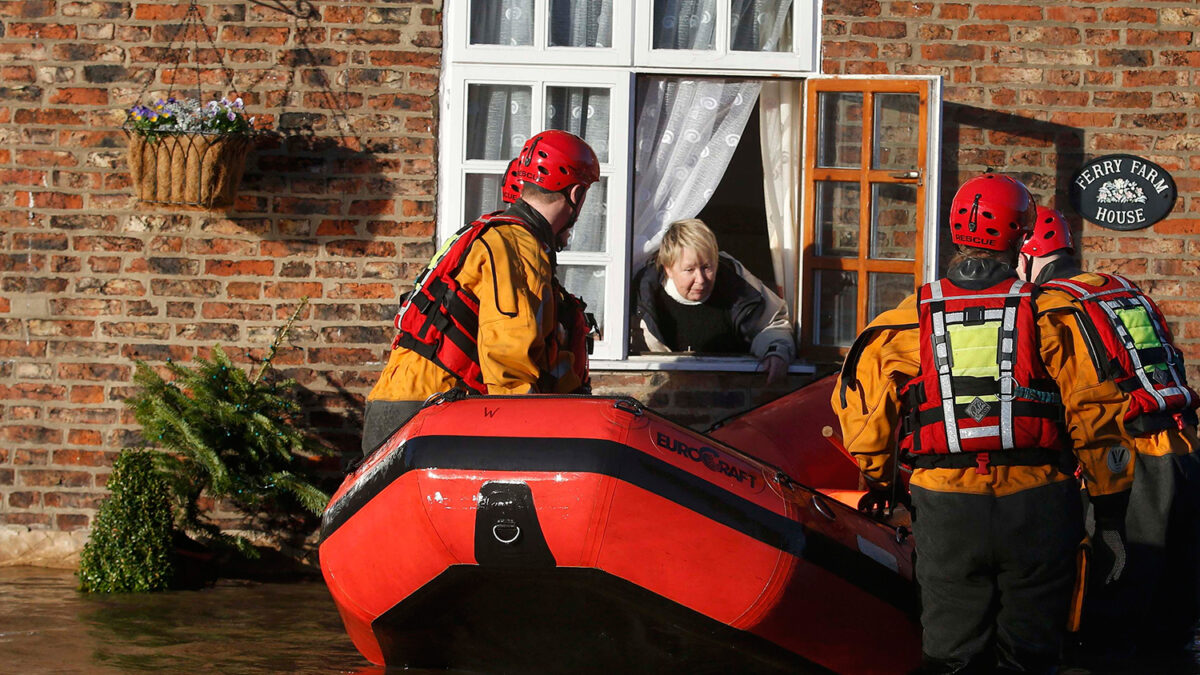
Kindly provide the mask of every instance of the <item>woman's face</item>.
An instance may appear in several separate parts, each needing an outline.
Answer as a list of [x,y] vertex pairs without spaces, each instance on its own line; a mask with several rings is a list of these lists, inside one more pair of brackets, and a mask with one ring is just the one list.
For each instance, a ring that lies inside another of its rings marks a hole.
[[689,248],[683,248],[673,264],[664,270],[680,295],[689,300],[698,301],[706,299],[714,286],[717,269],[715,261],[705,260],[696,250]]

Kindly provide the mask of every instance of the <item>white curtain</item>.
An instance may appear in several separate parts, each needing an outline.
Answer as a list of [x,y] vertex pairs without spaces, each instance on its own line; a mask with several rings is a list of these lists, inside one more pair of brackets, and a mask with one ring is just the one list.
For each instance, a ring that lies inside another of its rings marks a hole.
[[[791,25],[788,20],[793,0],[731,0],[731,31],[730,48],[739,51],[748,51],[771,52],[779,50],[788,51],[791,44],[790,33]],[[786,31],[788,39],[782,39]]]
[[[695,217],[709,200],[727,168],[758,97],[761,82],[744,80],[647,78],[639,80],[634,165],[633,263],[636,271],[658,247],[666,227],[675,220]],[[654,0],[654,47],[676,49],[712,49],[714,30],[715,0]],[[775,50],[787,26],[792,0],[734,0],[731,6],[734,23],[732,39],[737,49]]]
[[694,80],[647,78],[639,82],[634,165],[635,171],[633,227],[633,263],[636,271],[658,247],[666,227],[673,221],[695,217],[708,201],[721,179],[738,144],[760,89],[758,81],[714,79]]
[[550,11],[550,46],[583,47],[607,48],[612,46],[612,10],[613,0],[551,0]]
[[799,82],[769,81],[763,83],[759,99],[761,152],[763,165],[765,206],[768,224],[769,241],[775,278],[786,292],[785,299],[789,308],[796,308],[795,287],[786,280],[796,278],[797,255],[798,175],[802,113],[799,106]]
[[534,0],[472,0],[470,27],[470,43],[475,44],[487,44],[513,46],[533,45],[533,32]]

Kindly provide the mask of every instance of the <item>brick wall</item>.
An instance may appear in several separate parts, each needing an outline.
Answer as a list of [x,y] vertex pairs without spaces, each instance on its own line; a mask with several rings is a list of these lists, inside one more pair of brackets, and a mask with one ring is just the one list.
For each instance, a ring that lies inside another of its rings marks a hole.
[[[1200,38],[1200,8],[1191,0],[1083,3],[1036,0],[1005,2],[894,2],[879,0],[824,0],[822,71],[832,74],[938,74],[944,78],[943,210],[958,183],[989,168],[1015,173],[1035,191],[1041,204],[1052,204],[1067,213],[1081,239],[1084,267],[1128,275],[1161,304],[1190,363],[1189,377],[1200,382],[1200,236],[1200,111]],[[1065,196],[1072,174],[1095,155],[1126,153],[1147,157],[1172,173],[1180,196],[1171,215],[1149,229],[1122,233],[1083,223],[1072,212]]]
[[[220,53],[199,32],[168,49],[187,7],[176,3],[21,0],[0,3],[0,524],[67,530],[85,527],[100,498],[114,452],[136,440],[135,426],[121,402],[129,390],[133,359],[189,361],[218,342],[246,362],[258,359],[301,296],[312,298],[293,342],[277,359],[300,381],[313,407],[310,423],[332,442],[353,448],[360,399],[385,353],[400,280],[410,279],[432,252],[441,16],[438,2],[204,2],[199,6]],[[125,108],[172,91],[195,96],[198,56],[204,98],[231,90],[242,93],[249,111],[271,126],[252,153],[235,208],[228,214],[138,206],[130,196],[122,123]],[[221,61],[233,72],[231,86],[218,65]]]
[[[205,96],[226,89],[219,62],[233,71],[234,87],[271,127],[252,154],[236,207],[228,214],[141,207],[130,196],[120,121],[139,96],[195,87],[194,60],[173,73],[168,43],[183,9],[170,3],[0,0],[0,524],[67,532],[88,526],[115,452],[137,438],[123,403],[134,359],[188,361],[218,342],[248,364],[256,359],[303,295],[312,299],[279,363],[300,381],[311,404],[310,425],[332,442],[353,450],[363,397],[385,355],[396,298],[432,251],[437,138],[436,100],[441,36],[440,2],[204,2],[204,20],[217,28],[218,55],[199,36],[201,75]],[[1086,264],[1130,274],[1163,302],[1194,365],[1200,360],[1200,222],[1193,193],[1200,170],[1197,99],[1197,11],[1192,3],[1115,0],[1092,6],[1035,0],[1002,4],[825,0],[823,68],[828,73],[937,73],[945,76],[944,202],[960,181],[989,167],[1020,173],[1046,202],[1065,190],[1071,173],[1091,156],[1117,151],[1145,155],[1174,173],[1181,197],[1172,216],[1152,229],[1124,234],[1083,227]],[[596,378],[600,391],[632,394],[700,426],[787,389],[763,390],[759,374],[603,373]]]

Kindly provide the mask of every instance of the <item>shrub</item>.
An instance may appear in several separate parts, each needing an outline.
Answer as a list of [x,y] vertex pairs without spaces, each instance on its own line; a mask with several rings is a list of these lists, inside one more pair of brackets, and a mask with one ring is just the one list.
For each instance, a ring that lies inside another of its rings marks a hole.
[[108,483],[110,493],[98,510],[89,539],[81,553],[80,566],[77,573],[82,591],[103,593],[122,592],[140,592],[165,590],[172,580],[173,570],[171,559],[173,524],[173,515],[166,482],[156,469],[153,454],[126,448],[116,458]]

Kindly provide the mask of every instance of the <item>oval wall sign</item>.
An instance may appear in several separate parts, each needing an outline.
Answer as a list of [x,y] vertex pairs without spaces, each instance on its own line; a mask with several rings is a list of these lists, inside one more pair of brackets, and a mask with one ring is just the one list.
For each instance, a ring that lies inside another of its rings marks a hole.
[[1170,174],[1155,163],[1133,155],[1116,154],[1098,157],[1086,163],[1073,177],[1069,195],[1073,207],[1083,218],[1105,228],[1124,231],[1145,228],[1162,219],[1172,210],[1177,195],[1176,186]]

